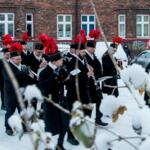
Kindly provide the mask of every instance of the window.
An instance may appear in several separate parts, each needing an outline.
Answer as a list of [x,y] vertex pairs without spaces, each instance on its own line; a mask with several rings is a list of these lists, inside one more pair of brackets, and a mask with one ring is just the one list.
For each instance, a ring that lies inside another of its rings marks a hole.
[[124,15],[119,15],[118,18],[118,26],[119,32],[118,32],[120,37],[121,37],[125,38],[126,34],[126,16]]
[[0,36],[4,35],[5,34],[10,34],[13,38],[14,36],[14,14],[12,13],[0,13]]
[[28,35],[32,37],[33,35],[33,15],[31,13],[27,13],[29,14],[26,14],[26,30],[28,34]]
[[149,16],[147,15],[137,15],[136,18],[136,36],[138,37],[142,37],[145,38],[143,37],[148,38],[149,36]]
[[95,29],[95,16],[93,15],[82,15],[81,18],[81,29],[85,30],[85,34],[88,35],[91,30]]
[[58,15],[57,18],[57,39],[61,40],[65,39],[66,40],[71,40],[72,38],[72,16],[70,15]]

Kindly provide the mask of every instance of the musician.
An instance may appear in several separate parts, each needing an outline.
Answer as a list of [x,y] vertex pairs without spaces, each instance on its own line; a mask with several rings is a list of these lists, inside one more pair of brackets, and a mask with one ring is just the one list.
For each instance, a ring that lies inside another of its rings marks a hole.
[[[70,110],[72,109],[72,105],[76,100],[80,100],[83,104],[87,104],[92,102],[91,98],[90,100],[88,85],[88,78],[93,75],[93,71],[88,69],[86,65],[86,63],[84,59],[86,53],[85,52],[85,45],[83,44],[81,44],[79,48],[80,49],[76,49],[76,53],[72,58],[70,62],[68,63],[67,68],[67,69],[70,74],[70,80],[68,81],[67,98],[69,104],[69,108]],[[78,81],[77,81],[79,88],[78,87],[79,93],[79,98],[77,95],[76,78],[78,75]],[[90,115],[90,112],[86,111],[84,112],[88,115]]]
[[[46,58],[48,62],[48,65],[40,72],[39,79],[39,86],[41,90],[43,95],[47,97],[48,97],[50,93],[51,96],[51,99],[55,102],[59,104],[64,107],[65,100],[64,99],[64,82],[66,79],[68,75],[66,74],[64,70],[62,72],[63,59],[61,54],[58,50],[56,46],[53,47],[57,49],[51,50],[50,48]],[[58,142],[57,145],[57,149],[65,150],[65,148],[63,146],[64,137],[66,133],[68,127],[69,119],[67,119],[68,116],[61,111],[50,103],[45,100],[43,106],[44,114],[45,130],[46,132],[50,132],[54,135],[59,134]],[[53,53],[50,52],[53,51]],[[51,43],[54,44],[56,43]]]
[[[102,85],[102,89],[103,93],[105,93],[109,95],[113,95],[117,97],[119,94],[118,88],[117,77],[117,71],[108,53],[108,51],[106,51],[102,57],[103,74],[103,76],[112,76],[112,78],[105,80]],[[119,46],[115,43],[111,43],[110,46],[109,54],[110,53],[112,56],[117,50],[117,46]]]
[[[22,59],[21,57],[22,47],[20,43],[16,42],[11,45],[10,52],[10,59],[9,63],[8,63],[18,83],[20,88],[25,88],[27,85],[32,84],[32,80],[33,76],[29,70],[26,66],[21,64]],[[4,81],[4,100],[6,103],[6,107],[5,122],[6,134],[11,135],[13,135],[13,132],[11,128],[8,123],[8,118],[14,113],[16,108],[17,108],[20,113],[20,107],[13,87],[12,82],[5,69],[3,73]]]
[[46,67],[47,63],[47,62],[43,57],[43,51],[44,47],[43,44],[39,43],[35,43],[34,51],[32,52],[28,58],[28,66],[30,66],[31,70],[37,74],[38,73],[38,69],[40,69]]
[[67,53],[67,57],[72,58],[73,55],[74,57],[75,51],[77,49],[76,46],[78,46],[74,43],[71,43],[70,47],[70,51]]
[[102,91],[101,91],[99,83],[96,83],[97,80],[101,77],[102,77],[102,67],[100,62],[97,58],[94,53],[95,53],[96,42],[93,41],[95,40],[89,40],[87,43],[86,53],[85,57],[88,64],[89,65],[93,68],[94,74],[94,78],[90,78],[89,81],[90,97],[91,95],[92,102],[96,103],[96,116],[95,121],[96,123],[104,126],[108,124],[101,121],[102,115],[103,114],[99,111],[100,103],[101,105],[102,95]]
[[19,41],[23,48],[23,52],[21,53],[22,61],[21,63],[27,66],[29,64],[28,62],[28,58],[30,54],[30,53],[28,49],[27,42],[22,40],[23,41]]

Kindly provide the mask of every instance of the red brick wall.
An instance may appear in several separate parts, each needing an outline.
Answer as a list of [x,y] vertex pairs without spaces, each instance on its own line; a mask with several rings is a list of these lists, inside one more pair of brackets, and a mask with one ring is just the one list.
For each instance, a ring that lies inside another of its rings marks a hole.
[[[25,19],[26,13],[33,13],[34,21],[34,34],[35,38],[40,33],[47,33],[48,35],[56,37],[56,33],[57,25],[56,18],[57,14],[72,14],[73,22],[73,37],[80,30],[81,14],[93,14],[93,10],[90,3],[90,0],[8,0],[0,0],[0,12],[11,12],[15,13],[15,29],[20,28],[22,28],[22,30],[25,30]],[[131,38],[135,37],[136,33],[136,14],[150,14],[150,1],[148,0],[97,0],[93,0],[95,4],[96,9],[105,34],[108,40],[111,40],[113,36],[119,35],[118,34],[118,14],[126,14],[126,36],[127,38]],[[76,13],[76,1],[78,1],[78,10]],[[22,36],[21,35],[17,33],[14,34],[18,37]],[[77,21],[75,20],[78,19]]]

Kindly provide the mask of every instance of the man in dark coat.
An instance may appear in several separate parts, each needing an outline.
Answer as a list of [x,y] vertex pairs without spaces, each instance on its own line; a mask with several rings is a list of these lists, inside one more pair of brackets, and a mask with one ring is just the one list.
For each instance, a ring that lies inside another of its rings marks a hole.
[[[44,69],[40,72],[39,79],[39,85],[43,95],[47,97],[50,95],[51,95],[51,99],[56,103],[60,104],[62,107],[64,104],[64,81],[67,76],[65,76],[63,77],[60,72],[60,67],[61,67],[63,63],[63,59],[60,52],[59,51],[54,54],[47,56],[47,60],[49,60],[49,62],[45,69]],[[43,106],[44,112],[45,130],[45,131],[50,132],[54,135],[59,134],[58,143],[57,145],[58,149],[65,150],[65,149],[63,146],[64,137],[66,133],[68,125],[68,116],[61,111],[50,103],[45,100]]]
[[101,76],[102,78],[102,67],[100,62],[97,58],[94,53],[95,53],[95,49],[96,43],[95,44],[94,40],[89,40],[87,44],[86,53],[85,57],[88,64],[89,65],[93,68],[94,74],[93,78],[90,78],[89,81],[89,88],[90,94],[92,101],[92,102],[96,103],[96,116],[95,120],[97,124],[103,125],[107,125],[107,123],[102,122],[101,119],[102,118],[102,114],[99,110],[100,105],[102,98],[102,92],[100,88],[100,85],[96,82]]
[[[70,75],[70,78],[68,82],[67,95],[66,97],[68,102],[69,107],[70,111],[72,108],[72,104],[77,100],[81,101],[83,105],[84,104],[88,104],[92,102],[89,91],[89,86],[88,81],[89,83],[89,78],[94,74],[92,70],[89,71],[88,69],[84,58],[86,53],[85,52],[85,45],[81,44],[79,48],[80,49],[76,49],[76,55],[74,55],[69,63],[68,62],[67,69]],[[84,110],[85,115],[91,115],[91,112],[86,110]]]
[[[17,47],[18,46],[12,46],[11,50],[10,57],[9,65],[13,72],[15,77],[18,82],[20,88],[24,88],[28,85],[33,83],[32,82],[33,75],[25,65],[21,65],[21,54],[20,49],[13,49]],[[8,123],[8,120],[10,116],[14,113],[16,108],[20,111],[19,103],[18,103],[16,95],[10,78],[7,73],[5,69],[3,73],[4,81],[4,101],[6,102],[6,106],[5,123],[6,133],[9,135],[13,135],[13,132],[11,128]]]
[[[68,82],[67,83],[67,93],[66,98],[68,103],[68,107],[70,111],[71,111],[73,103],[77,100],[81,101],[83,105],[84,104],[88,104],[92,102],[91,97],[90,99],[89,86],[88,82],[89,84],[89,79],[93,74],[93,72],[88,70],[86,63],[84,58],[86,53],[85,52],[85,45],[81,44],[78,50],[78,46],[76,46],[76,53],[73,55],[72,56],[71,60],[68,62],[67,67],[68,73],[70,74],[70,78]],[[78,143],[75,139],[69,129],[68,132],[68,137],[67,141],[72,144],[77,145],[78,145]],[[84,110],[85,115],[91,116],[91,111],[87,110]]]
[[22,44],[23,50],[21,54],[22,60],[21,64],[26,65],[27,67],[28,63],[28,58],[30,54],[30,53],[27,49],[27,42],[25,41],[20,41],[21,46]]
[[[4,67],[2,62],[0,59],[0,83],[1,97],[2,102],[1,107],[2,110],[5,110],[6,108],[4,100],[4,79],[2,71],[3,71]],[[9,48],[4,48],[2,49],[3,57],[2,59],[5,61],[9,61],[10,55]]]
[[43,57],[43,52],[44,46],[40,43],[35,43],[35,47],[33,52],[32,52],[28,58],[28,66],[30,66],[31,70],[35,73],[37,74],[39,69],[44,67],[48,64],[47,63]]
[[[106,51],[102,57],[102,62],[103,72],[103,76],[111,76],[112,78],[105,80],[102,85],[102,89],[103,93],[105,93],[109,95],[113,95],[117,97],[119,94],[118,89],[117,85],[118,87],[117,78],[117,72],[115,67],[108,53],[108,51]],[[117,46],[119,46],[115,43],[111,43],[110,46],[110,52],[112,56],[117,50]]]

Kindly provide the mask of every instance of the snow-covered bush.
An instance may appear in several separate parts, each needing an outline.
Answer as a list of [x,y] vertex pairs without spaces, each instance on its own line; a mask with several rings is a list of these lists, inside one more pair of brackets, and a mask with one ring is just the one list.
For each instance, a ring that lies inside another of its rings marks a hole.
[[40,101],[44,99],[43,98],[41,92],[37,87],[36,85],[30,85],[26,87],[24,93],[25,100],[26,100],[30,103],[32,102],[30,101],[34,98],[35,98]]
[[111,146],[110,141],[112,140],[110,135],[109,135],[105,133],[99,133],[96,137],[95,142],[96,148],[99,150],[109,150],[107,149],[111,148],[112,144]]
[[88,148],[92,147],[94,143],[96,130],[95,128],[95,124],[88,116],[84,117],[84,114],[82,110],[82,106],[80,102],[75,102],[73,105],[72,113],[72,117],[70,121],[70,128],[75,137],[81,142],[82,142],[84,146]]
[[33,122],[31,125],[31,130],[32,128],[34,132],[44,132],[45,126],[44,121],[42,120],[38,120],[37,122]]
[[145,71],[145,70],[142,66],[137,64],[132,64],[134,65],[129,66],[123,70],[122,70],[120,75],[121,75],[122,80],[126,83],[129,84],[129,83],[133,85],[135,89],[138,89],[145,88],[145,86],[147,83],[148,75]]
[[148,137],[141,145],[139,149],[140,150],[149,150],[150,148],[150,137]]
[[150,109],[145,107],[145,108],[139,110],[135,112],[132,118],[132,126],[135,131],[137,128],[137,132],[141,131],[140,132],[140,134],[143,135],[150,135]]
[[8,123],[11,128],[13,131],[14,132],[18,133],[16,132],[22,132],[23,130],[22,124],[22,120],[19,115],[13,115],[8,119]]
[[111,95],[109,96],[104,97],[100,106],[99,110],[102,112],[103,116],[104,117],[108,119],[107,121],[108,123],[112,121],[112,122],[116,122],[118,119],[120,113],[122,115],[127,108],[122,104],[121,103],[119,99],[114,96]]

